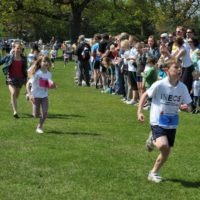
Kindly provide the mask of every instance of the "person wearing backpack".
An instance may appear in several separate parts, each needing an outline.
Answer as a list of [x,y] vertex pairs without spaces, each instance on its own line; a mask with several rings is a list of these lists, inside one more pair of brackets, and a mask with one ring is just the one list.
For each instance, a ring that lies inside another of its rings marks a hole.
[[82,86],[82,81],[85,80],[87,86],[90,86],[90,77],[89,73],[90,67],[90,58],[91,48],[89,44],[85,41],[85,37],[84,35],[80,35],[78,39],[78,44],[76,53],[78,58],[79,75],[78,76],[78,85],[81,86]]

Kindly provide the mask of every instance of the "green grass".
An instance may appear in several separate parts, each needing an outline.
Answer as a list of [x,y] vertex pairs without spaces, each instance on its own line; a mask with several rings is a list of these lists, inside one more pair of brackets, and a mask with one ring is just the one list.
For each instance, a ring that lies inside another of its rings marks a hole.
[[162,170],[162,175],[168,180],[160,184],[151,183],[147,181],[147,175],[158,153],[156,150],[151,153],[146,152],[144,144],[149,132],[148,117],[148,111],[145,111],[146,121],[144,125],[138,123],[136,119],[136,107],[126,105],[120,102],[120,97],[102,93],[94,88],[74,86],[74,64],[70,63],[65,69],[62,62],[58,61],[53,72],[53,77],[58,86],[56,90],[49,91],[49,116],[44,125],[45,134],[41,135],[36,134],[35,130],[38,120],[31,117],[31,104],[25,100],[24,87],[18,100],[20,120],[13,119],[10,106],[9,92],[4,82],[5,77],[1,73],[0,80],[0,150],[0,199],[5,200],[119,200],[166,200],[170,199],[191,200],[200,199],[200,182],[199,126],[200,116],[181,112],[181,123],[178,129],[175,146],[168,161]]

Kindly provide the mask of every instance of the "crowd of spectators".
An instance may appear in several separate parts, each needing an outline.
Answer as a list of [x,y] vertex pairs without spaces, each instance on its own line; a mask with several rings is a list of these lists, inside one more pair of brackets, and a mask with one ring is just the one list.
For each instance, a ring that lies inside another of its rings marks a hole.
[[[175,32],[171,32],[161,33],[158,39],[154,35],[150,35],[145,41],[141,41],[136,37],[127,33],[122,33],[115,36],[111,36],[106,33],[102,34],[95,34],[90,42],[86,41],[84,35],[80,35],[77,42],[75,54],[77,55],[77,68],[76,76],[78,86],[86,85],[87,86],[94,86],[98,89],[101,89],[101,93],[109,93],[115,95],[123,95],[122,101],[129,105],[136,105],[144,91],[150,87],[153,83],[166,77],[167,71],[164,64],[170,59],[176,59],[181,62],[182,70],[181,81],[186,85],[193,100],[193,113],[199,113],[200,99],[200,45],[198,36],[192,28],[185,29],[183,26],[177,26]],[[147,101],[143,109],[150,109],[150,101]]]

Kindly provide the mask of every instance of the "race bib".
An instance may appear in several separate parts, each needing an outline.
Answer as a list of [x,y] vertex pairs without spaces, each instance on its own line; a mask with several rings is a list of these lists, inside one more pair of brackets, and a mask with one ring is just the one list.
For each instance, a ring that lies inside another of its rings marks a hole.
[[166,127],[173,126],[177,126],[179,122],[179,118],[177,114],[160,114],[159,121],[159,125],[162,126]]

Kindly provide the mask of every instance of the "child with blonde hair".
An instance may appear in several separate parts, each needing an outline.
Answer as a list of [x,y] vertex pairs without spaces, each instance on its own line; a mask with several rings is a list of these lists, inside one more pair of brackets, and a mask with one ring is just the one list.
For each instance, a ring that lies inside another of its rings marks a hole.
[[[36,132],[40,134],[43,133],[43,126],[44,122],[46,119],[48,111],[48,89],[52,89],[56,87],[55,83],[52,80],[52,75],[50,71],[49,71],[51,67],[51,61],[48,56],[40,56],[35,63],[35,64],[29,72],[29,80],[27,83],[26,87],[29,97],[30,101],[32,102],[33,108],[33,116],[36,118],[40,117],[40,119],[36,129]],[[41,117],[40,114],[40,108],[41,110]],[[31,83],[31,89],[29,86]]]

